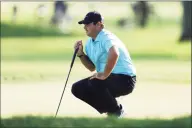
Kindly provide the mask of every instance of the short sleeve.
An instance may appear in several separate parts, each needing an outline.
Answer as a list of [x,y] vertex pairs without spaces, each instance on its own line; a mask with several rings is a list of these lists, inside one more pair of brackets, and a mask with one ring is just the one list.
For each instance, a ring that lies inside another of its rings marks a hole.
[[111,39],[113,40],[108,40],[103,43],[104,49],[107,51],[105,52],[109,52],[109,49],[113,46],[115,45],[115,40]]

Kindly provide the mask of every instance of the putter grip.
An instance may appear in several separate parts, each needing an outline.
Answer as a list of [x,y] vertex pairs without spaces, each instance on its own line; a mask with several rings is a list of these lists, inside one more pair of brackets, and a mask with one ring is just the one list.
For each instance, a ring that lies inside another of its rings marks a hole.
[[79,48],[77,48],[74,53],[73,56],[71,64],[71,68],[72,68],[75,58]]

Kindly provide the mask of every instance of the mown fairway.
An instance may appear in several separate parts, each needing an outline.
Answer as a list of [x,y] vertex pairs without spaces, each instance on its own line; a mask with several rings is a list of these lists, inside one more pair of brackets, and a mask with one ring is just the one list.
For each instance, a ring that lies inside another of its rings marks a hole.
[[[191,127],[191,51],[191,43],[185,42],[181,44],[177,41],[181,32],[180,28],[181,6],[176,2],[162,2],[162,5],[154,1],[157,13],[161,20],[157,21],[155,18],[151,18],[149,25],[146,29],[132,28],[121,28],[116,26],[116,21],[123,16],[132,15],[127,3],[98,3],[95,7],[102,11],[105,16],[106,29],[108,29],[115,33],[125,44],[129,51],[137,70],[137,84],[133,93],[123,98],[117,98],[122,103],[127,114],[125,118],[119,120],[112,118],[106,118],[106,115],[100,115],[91,107],[76,98],[71,94],[70,90],[73,83],[92,74],[81,64],[79,58],[76,58],[60,108],[57,120],[53,119],[62,91],[69,69],[73,52],[73,46],[76,40],[83,40],[84,44],[87,38],[84,33],[83,26],[77,25],[77,21],[82,18],[89,9],[86,3],[70,3],[70,13],[73,17],[72,25],[70,27],[71,33],[64,35],[56,30],[48,26],[48,22],[46,22],[44,27],[38,26],[35,20],[32,9],[37,8],[37,2],[31,3],[30,9],[26,9],[26,3],[17,4],[21,7],[18,17],[18,21],[16,25],[10,23],[10,12],[11,3],[3,2],[1,10],[2,21],[1,26],[1,105],[2,127],[32,127],[36,128],[41,127],[96,127],[100,128],[107,127],[113,127],[117,128],[121,127],[142,128],[187,128]],[[74,9],[80,6],[83,8],[77,12]],[[52,8],[51,2],[47,2],[48,8]],[[46,18],[50,17],[51,12],[50,9]],[[118,7],[118,11],[114,11],[114,7]]]

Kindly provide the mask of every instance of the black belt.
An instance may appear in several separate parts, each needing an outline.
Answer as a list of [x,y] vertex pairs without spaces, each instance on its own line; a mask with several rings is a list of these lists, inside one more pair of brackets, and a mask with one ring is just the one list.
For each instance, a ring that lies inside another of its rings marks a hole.
[[114,75],[115,76],[116,75],[123,76],[127,76],[131,78],[135,78],[136,76],[137,75],[132,76],[123,74],[119,74],[111,73],[112,77]]

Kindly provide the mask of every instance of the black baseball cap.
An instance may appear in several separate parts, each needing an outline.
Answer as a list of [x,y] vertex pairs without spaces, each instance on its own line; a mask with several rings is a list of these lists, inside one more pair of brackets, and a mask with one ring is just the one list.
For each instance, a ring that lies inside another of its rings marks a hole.
[[103,19],[100,13],[96,11],[92,11],[92,12],[87,13],[84,19],[78,22],[79,24],[83,24],[96,23],[100,21],[102,22]]

